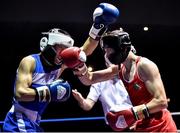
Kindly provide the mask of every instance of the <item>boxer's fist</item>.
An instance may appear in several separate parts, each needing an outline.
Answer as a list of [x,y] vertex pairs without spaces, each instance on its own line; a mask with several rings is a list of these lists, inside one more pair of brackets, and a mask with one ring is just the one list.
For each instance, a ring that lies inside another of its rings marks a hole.
[[109,25],[115,22],[117,19],[119,15],[119,11],[114,5],[107,3],[102,3],[94,10],[93,17],[93,24],[90,30],[89,35],[92,38],[96,40],[99,40],[103,33],[107,30],[108,26]]
[[39,102],[48,102],[52,101],[53,102],[62,102],[67,100],[70,96],[71,92],[71,88],[69,83],[68,82],[61,79],[57,79],[59,80],[56,80],[49,84],[45,86],[37,87],[36,90],[36,100]]
[[106,116],[106,118],[111,128],[115,131],[122,131],[128,128],[134,124],[137,120],[134,113],[133,108],[129,108],[129,109],[118,111],[120,112],[108,112]]
[[68,48],[67,48],[60,53],[60,55],[64,64],[69,68],[75,68],[84,64],[85,61],[86,63],[86,55],[80,48],[76,47],[70,47]]

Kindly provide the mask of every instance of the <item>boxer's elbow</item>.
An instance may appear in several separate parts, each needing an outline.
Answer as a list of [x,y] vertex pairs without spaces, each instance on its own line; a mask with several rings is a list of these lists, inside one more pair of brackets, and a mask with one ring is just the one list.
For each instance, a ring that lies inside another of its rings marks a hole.
[[160,100],[159,101],[159,106],[163,109],[168,108],[168,103],[166,99],[162,99]]
[[92,76],[93,78],[93,73],[89,72],[87,72],[87,74],[83,76],[79,77],[79,79],[81,82],[83,84],[87,86],[89,86],[94,83],[93,79]]
[[25,92],[23,91],[19,88],[15,90],[15,99],[18,101],[22,101],[20,100],[24,97],[22,96],[26,94],[23,93]]
[[20,89],[16,89],[15,93],[15,97],[17,101],[32,101],[35,97],[35,92],[34,90],[32,94],[32,91],[29,91],[25,89],[19,88]]
[[158,109],[163,109],[168,108],[168,104],[167,99],[163,98],[160,98],[156,99],[158,107],[160,108]]

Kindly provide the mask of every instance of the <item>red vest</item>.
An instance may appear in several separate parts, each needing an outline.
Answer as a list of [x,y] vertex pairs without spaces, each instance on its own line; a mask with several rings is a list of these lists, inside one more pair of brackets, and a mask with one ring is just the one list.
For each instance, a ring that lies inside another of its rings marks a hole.
[[[175,124],[169,111],[165,109],[153,114],[151,114],[150,118],[142,120],[138,120],[137,123],[137,125],[135,131],[152,132],[176,132],[177,130],[177,128]],[[123,75],[123,71],[124,73],[125,66],[122,66],[119,75],[123,82],[127,90],[131,100],[131,101],[134,107],[135,106],[147,103],[154,97],[150,94],[145,86],[144,82],[140,79],[137,70],[137,65],[141,57],[138,57],[137,61],[136,59],[136,68],[134,77],[131,82],[124,80]]]

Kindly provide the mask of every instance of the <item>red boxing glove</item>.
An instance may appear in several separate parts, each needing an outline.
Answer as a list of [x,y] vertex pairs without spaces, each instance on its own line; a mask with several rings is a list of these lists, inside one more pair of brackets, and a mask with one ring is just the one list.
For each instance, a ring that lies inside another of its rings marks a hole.
[[106,118],[111,128],[115,131],[122,131],[128,128],[133,125],[136,121],[135,115],[133,109],[134,108],[129,108],[131,109],[122,110],[118,112],[108,112],[106,116]]
[[84,64],[85,61],[86,63],[86,55],[80,48],[76,47],[70,47],[68,48],[67,48],[60,53],[60,55],[62,59],[64,64],[69,68],[74,68],[80,66]]

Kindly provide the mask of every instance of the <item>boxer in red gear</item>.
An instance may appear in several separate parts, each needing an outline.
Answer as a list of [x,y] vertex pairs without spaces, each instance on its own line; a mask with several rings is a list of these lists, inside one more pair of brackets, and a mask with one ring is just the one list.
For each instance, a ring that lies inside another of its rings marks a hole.
[[[164,100],[165,104],[158,102],[160,103],[158,103],[154,100],[159,99],[154,96],[149,92],[147,87],[146,86],[146,82],[143,81],[144,78],[143,75],[137,74],[141,71],[137,71],[139,70],[137,69],[141,67],[137,65],[143,62],[143,60],[147,60],[142,58],[144,58],[145,57],[135,56],[137,57],[135,63],[135,73],[131,82],[128,83],[124,77],[123,72],[124,74],[125,68],[125,66],[123,65],[120,73],[120,77],[125,85],[130,96],[132,102],[134,106],[137,106],[142,104],[146,104],[146,107],[147,105],[149,111],[153,111],[152,112],[149,117],[149,118],[138,120],[136,123],[136,127],[135,131],[152,132],[176,132],[177,130],[176,126],[172,118],[170,113],[166,108],[167,104],[166,99],[165,97]],[[159,87],[163,87],[164,88],[162,84],[162,81],[160,81],[159,73],[158,75],[154,75],[159,77],[153,80],[155,80],[159,81]],[[164,94],[163,90],[160,90],[159,92],[160,94],[158,95],[162,95]],[[156,66],[154,66],[155,68],[156,69],[152,71],[158,72],[158,70]],[[155,85],[156,83],[154,83],[154,85],[151,86],[153,87],[157,86]],[[163,109],[161,106],[161,105],[165,107]],[[153,62],[152,67],[155,65]],[[154,91],[157,92],[157,91],[158,90]],[[129,53],[132,54],[134,53]]]
[[106,116],[107,120],[109,123],[109,124],[114,131],[123,131],[129,129],[130,129],[131,125],[132,127],[133,125],[136,121],[136,120],[134,116],[133,112],[131,108],[128,109],[119,111],[120,112],[111,112],[113,111],[108,112]]
[[[127,90],[130,97],[132,103],[134,107],[131,109],[132,113],[125,113],[120,111],[115,113],[119,113],[120,115],[124,115],[125,117],[129,116],[130,118],[125,122],[136,120],[134,131],[141,132],[177,132],[177,128],[171,114],[167,109],[168,105],[168,101],[166,95],[165,89],[157,66],[153,61],[141,56],[135,55],[135,50],[131,43],[130,38],[128,33],[121,30],[116,30],[109,32],[103,36],[100,43],[102,48],[105,52],[105,57],[106,63],[119,65],[121,67],[120,71],[119,76],[122,80]],[[128,112],[131,110],[127,109],[126,111]],[[112,117],[109,121],[112,122]],[[111,127],[114,128],[115,124]]]

